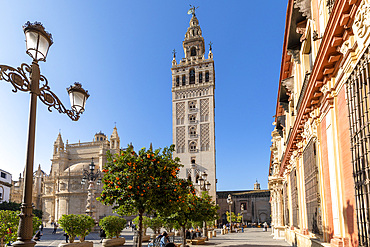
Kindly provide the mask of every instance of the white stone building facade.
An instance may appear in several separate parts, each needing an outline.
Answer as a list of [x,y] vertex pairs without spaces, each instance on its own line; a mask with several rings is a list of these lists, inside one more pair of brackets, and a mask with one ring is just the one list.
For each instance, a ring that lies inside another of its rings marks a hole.
[[215,74],[213,56],[211,44],[207,60],[205,57],[205,45],[198,19],[194,12],[187,30],[183,44],[185,56],[177,64],[175,51],[172,63],[172,103],[173,125],[173,141],[176,150],[174,155],[180,158],[181,162],[184,166],[180,171],[180,177],[192,180],[194,184],[197,184],[199,178],[205,171],[208,175],[207,179],[210,183],[210,194],[215,200],[216,196],[216,176],[215,143],[214,95],[215,85]]
[[[83,176],[83,170],[89,170],[89,166],[93,159],[95,166],[95,173],[101,171],[103,166],[107,162],[106,152],[117,153],[120,151],[120,140],[116,127],[114,127],[110,140],[103,132],[96,133],[92,142],[81,142],[69,144],[67,140],[65,145],[62,139],[62,135],[59,133],[53,147],[53,153],[50,174],[48,175],[42,170],[40,165],[33,175],[33,195],[32,199],[34,207],[43,211],[43,222],[56,222],[64,214],[85,214],[88,195],[88,180],[86,184],[81,184]],[[98,220],[108,215],[113,215],[112,206],[106,206],[94,199],[92,208],[94,218]],[[13,181],[11,191],[11,201],[21,203],[22,197],[24,179],[20,173],[18,181]],[[94,189],[95,198],[99,196],[102,190],[102,184],[98,186],[95,182]]]
[[0,203],[5,202],[9,202],[10,196],[10,189],[12,185],[11,184],[12,179],[12,175],[4,170],[0,169]]
[[[101,171],[103,166],[107,160],[106,155],[107,151],[117,154],[120,150],[120,139],[117,132],[117,128],[115,126],[110,139],[102,132],[95,134],[93,142],[81,142],[72,144],[68,144],[68,142],[64,145],[61,134],[58,135],[57,139],[54,143],[54,147],[51,170],[49,176],[43,180],[42,210],[44,211],[43,220],[50,222],[56,221],[64,214],[86,214],[87,194],[88,183],[83,185],[81,182],[83,175],[83,169],[88,170],[93,157],[95,168],[95,172]],[[97,220],[105,216],[113,214],[111,206],[106,206],[94,199],[93,203],[94,207],[94,216]],[[95,197],[99,196],[102,190],[102,185],[95,185]]]

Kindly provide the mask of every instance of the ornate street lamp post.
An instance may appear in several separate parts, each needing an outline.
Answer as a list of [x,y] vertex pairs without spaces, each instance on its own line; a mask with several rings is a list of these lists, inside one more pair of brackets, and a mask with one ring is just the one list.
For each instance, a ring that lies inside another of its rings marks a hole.
[[[26,159],[25,176],[19,224],[17,241],[11,245],[16,246],[22,246],[33,247],[36,243],[31,240],[33,235],[32,212],[32,198],[33,176],[34,150],[36,121],[36,114],[37,96],[47,107],[50,112],[52,107],[60,113],[66,113],[73,121],[77,121],[84,110],[86,100],[89,96],[88,92],[81,87],[81,84],[77,83],[67,89],[70,96],[72,106],[72,110],[67,110],[57,96],[51,91],[45,76],[41,75],[38,63],[40,61],[46,61],[47,52],[53,43],[51,34],[46,32],[42,24],[38,22],[33,23],[27,22],[23,27],[26,38],[26,52],[33,60],[31,66],[24,63],[19,67],[15,68],[4,65],[0,65],[0,80],[4,80],[12,84],[13,88],[13,92],[21,91],[30,92],[30,107]],[[44,84],[40,88],[40,81]]]
[[[203,172],[203,173],[198,180],[198,182],[199,188],[201,192],[209,191],[211,183],[210,185],[210,183],[207,179],[208,174],[205,172]],[[208,239],[207,223],[203,222],[203,235]]]
[[232,230],[232,220],[231,211],[231,207],[233,203],[231,196],[231,194],[229,194],[227,198],[227,202],[229,206],[230,224],[230,233]]
[[92,157],[92,160],[89,166],[89,170],[83,169],[83,177],[81,183],[81,184],[85,184],[88,179],[88,183],[89,181],[88,193],[86,209],[86,214],[90,216],[96,221],[94,213],[94,207],[95,209],[94,200],[94,196],[95,192],[94,185],[95,180],[97,180],[97,185],[101,185],[101,174],[99,170],[98,169],[95,173],[95,165]]

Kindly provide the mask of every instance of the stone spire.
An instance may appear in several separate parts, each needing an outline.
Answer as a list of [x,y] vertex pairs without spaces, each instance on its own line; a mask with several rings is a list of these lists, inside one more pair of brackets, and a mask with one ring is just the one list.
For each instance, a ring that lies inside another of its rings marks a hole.
[[190,21],[189,26],[185,35],[185,38],[183,42],[183,46],[185,55],[185,59],[186,58],[193,56],[204,56],[205,50],[204,39],[202,36],[202,32],[197,18],[194,13]]
[[64,144],[62,140],[61,134],[59,131],[58,136],[55,142],[54,143],[54,154],[57,154],[63,151],[64,151]]
[[113,149],[119,149],[120,147],[120,140],[117,130],[116,126],[115,126],[112,133],[110,140],[110,148]]
[[256,178],[256,183],[254,185],[254,190],[260,190],[260,182],[259,184],[257,179]]

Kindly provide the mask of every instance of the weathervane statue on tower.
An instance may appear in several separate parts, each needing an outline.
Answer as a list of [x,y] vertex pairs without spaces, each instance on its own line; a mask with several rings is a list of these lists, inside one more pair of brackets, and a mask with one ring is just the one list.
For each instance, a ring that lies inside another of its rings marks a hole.
[[191,13],[194,17],[195,15],[195,10],[200,7],[196,7],[190,4],[190,8],[191,7],[188,11],[188,12],[186,13],[190,15]]

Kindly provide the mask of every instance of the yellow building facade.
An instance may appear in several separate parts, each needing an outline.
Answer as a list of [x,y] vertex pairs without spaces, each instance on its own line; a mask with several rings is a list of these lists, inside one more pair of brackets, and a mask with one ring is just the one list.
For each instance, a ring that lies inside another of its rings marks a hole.
[[370,148],[369,144],[370,132],[370,101],[369,97],[370,73],[370,1],[364,0],[311,0],[289,0],[288,5],[275,119],[272,134],[271,156],[269,170],[269,187],[271,195],[272,226],[274,238],[284,239],[297,246],[370,246],[370,215],[368,209],[370,202]]

